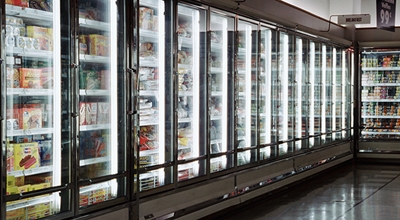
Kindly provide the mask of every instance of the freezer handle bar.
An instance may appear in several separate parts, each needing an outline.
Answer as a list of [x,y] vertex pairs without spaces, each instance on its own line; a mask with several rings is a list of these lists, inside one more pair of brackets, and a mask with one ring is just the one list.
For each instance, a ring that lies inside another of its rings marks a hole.
[[83,179],[79,181],[79,186],[85,186],[99,183],[109,181],[109,180],[123,178],[127,176],[127,172],[125,170],[124,172],[112,175],[109,175],[95,178],[91,179]]
[[191,158],[183,160],[178,160],[178,164],[184,164],[197,161],[199,160],[203,160],[207,159],[207,156],[205,155],[202,156],[193,158]]
[[162,168],[173,166],[175,164],[171,161],[167,161],[167,162],[153,166],[139,168],[138,171],[140,173],[144,173],[148,172]]
[[229,154],[232,154],[236,151],[232,150],[228,150],[228,151],[216,153],[212,153],[211,156],[211,158],[214,158],[222,156]]
[[6,202],[14,201],[28,198],[33,197],[40,196],[57,192],[69,189],[71,189],[71,184],[66,184],[62,186],[48,188],[35,191],[11,195],[6,196]]
[[341,129],[328,132],[321,133],[312,135],[310,135],[307,137],[306,138],[320,137],[321,136],[331,134],[345,131],[349,131],[353,129],[354,128],[344,128],[346,129]]

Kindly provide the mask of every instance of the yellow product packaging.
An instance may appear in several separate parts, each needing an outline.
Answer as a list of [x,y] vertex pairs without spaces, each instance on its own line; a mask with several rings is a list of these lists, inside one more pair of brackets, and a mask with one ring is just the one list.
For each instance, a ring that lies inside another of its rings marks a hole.
[[26,217],[25,208],[19,208],[21,209],[17,209],[9,211],[6,212],[6,219],[8,220],[13,219],[11,220],[21,219],[25,219]]
[[22,127],[24,130],[29,129],[41,128],[42,126],[42,109],[40,108],[22,108]]
[[14,146],[14,151],[15,155],[14,166],[15,170],[25,170],[33,168],[38,167],[40,166],[39,153],[38,143],[36,142],[32,142],[30,143],[25,143],[13,144]]
[[30,189],[31,185],[25,185],[18,187],[18,192],[21,193],[25,193],[30,191]]
[[6,191],[6,195],[20,194],[19,193],[19,191],[18,186],[10,186],[12,187],[7,187]]
[[42,50],[52,50],[52,29],[38,26],[27,26],[26,29],[27,33],[27,37],[38,39],[39,45],[39,49]]
[[9,175],[8,174],[6,180],[7,178],[7,187],[10,187],[15,186],[15,176]]
[[50,183],[40,183],[42,184],[37,184],[31,185],[31,191],[34,191],[43,189],[48,188],[50,187]]
[[106,56],[108,55],[107,46],[107,39],[105,36],[96,34],[93,34],[89,35],[89,42],[90,44],[89,49],[89,53],[90,55],[101,56]]
[[25,176],[17,176],[19,177],[15,177],[15,186],[21,186],[25,185]]

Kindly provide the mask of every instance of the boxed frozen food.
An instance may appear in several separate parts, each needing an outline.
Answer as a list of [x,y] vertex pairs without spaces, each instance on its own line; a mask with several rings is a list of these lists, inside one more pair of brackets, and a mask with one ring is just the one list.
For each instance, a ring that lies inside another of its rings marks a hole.
[[85,35],[79,35],[79,53],[82,54],[87,54],[88,52],[88,43],[87,36]]
[[40,50],[52,50],[52,29],[38,26],[27,26],[26,29],[27,34],[25,35],[30,38],[34,38],[38,40]]
[[6,68],[7,80],[7,88],[19,88],[20,86],[20,75],[19,70],[15,68],[8,67]]
[[16,186],[15,185],[15,176],[11,175],[7,175],[6,182],[7,180],[7,188],[10,187]]
[[86,103],[84,102],[80,102],[79,105],[79,121],[80,121],[79,125],[87,125],[86,116]]
[[14,169],[17,170],[25,170],[33,168],[38,167],[40,166],[39,153],[38,143],[37,142],[34,142],[30,143],[11,144],[14,148]]
[[86,105],[86,114],[85,118],[88,125],[97,124],[97,120],[98,104],[94,102],[87,102]]
[[26,215],[25,208],[18,208],[20,209],[11,210],[6,212],[6,219],[9,220],[16,220],[25,219],[26,217]]
[[39,190],[43,189],[48,188],[51,186],[50,183],[39,183],[41,184],[37,184],[31,185],[31,191]]
[[38,143],[39,147],[40,161],[41,166],[45,166],[53,164],[52,163],[52,156],[53,154],[52,149],[53,151],[52,145],[52,141],[50,140],[39,140]]
[[31,185],[22,185],[24,186],[19,186],[18,188],[18,192],[21,193],[25,193],[31,191],[30,189]]
[[22,113],[22,123],[19,124],[22,124],[22,129],[27,129],[42,128],[42,109],[40,108],[23,108],[21,109]]
[[7,195],[19,194],[18,186],[12,186],[8,187],[7,185],[6,194]]
[[14,150],[13,146],[12,146],[9,144],[7,144],[6,153],[6,158],[7,156],[6,163],[6,168],[7,172],[15,171],[14,170]]
[[139,27],[143,29],[149,30],[153,30],[153,22],[154,10],[150,8],[144,7],[140,7],[139,10]]
[[34,184],[49,183],[51,186],[52,182],[52,176],[47,174],[38,174],[40,175],[26,176],[25,179],[25,184]]
[[15,177],[15,186],[20,186],[18,187],[23,186],[25,185],[25,176],[17,176],[19,177]]
[[110,104],[106,102],[99,102],[97,108],[98,108],[97,119],[97,124],[109,124],[110,112]]
[[41,88],[41,75],[42,71],[41,69],[23,68],[19,68],[20,78],[20,87],[23,88],[33,88],[37,89]]
[[91,55],[102,56],[106,56],[108,55],[107,42],[108,41],[106,37],[102,35],[94,34],[90,34],[89,37],[89,44],[90,42],[89,50],[89,54]]
[[105,90],[109,89],[110,85],[110,71],[108,70],[103,70],[101,71],[100,72],[100,89],[107,89]]

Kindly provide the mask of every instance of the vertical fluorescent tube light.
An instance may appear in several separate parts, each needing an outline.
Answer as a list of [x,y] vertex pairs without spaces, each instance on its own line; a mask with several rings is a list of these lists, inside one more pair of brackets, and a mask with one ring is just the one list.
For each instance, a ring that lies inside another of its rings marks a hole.
[[[322,48],[322,64],[321,69],[322,67],[321,78],[321,133],[325,133],[326,131],[326,108],[325,110],[326,102],[325,104],[326,98],[326,64],[327,66],[326,57],[326,45],[323,45]],[[322,135],[321,138],[324,142],[325,138],[325,135]]]
[[271,99],[272,101],[271,92],[272,89],[271,78],[272,73],[271,68],[271,59],[272,61],[271,55],[272,51],[271,34],[271,30],[266,30],[265,33],[265,65],[265,87],[263,91],[265,92],[265,117],[266,121],[264,126],[265,126],[266,143],[271,143],[271,125],[272,127],[271,118]]
[[[310,136],[315,134],[314,132],[315,126],[314,122],[315,106],[315,60],[315,44],[314,42],[310,42],[310,53],[309,51],[310,57],[310,66],[309,71],[310,69],[309,77],[310,87],[309,91],[310,95],[310,107],[309,112],[310,110],[309,117],[310,117],[309,124],[309,134]],[[310,146],[314,146],[314,138],[310,138]]]
[[[158,78],[158,96],[157,98],[158,106],[158,151],[159,155],[158,160],[159,164],[163,164],[165,161],[165,96],[166,98],[165,91],[165,74],[160,74],[165,72],[164,60],[165,54],[165,41],[164,43],[165,35],[165,31],[164,8],[164,1],[158,0],[158,40],[158,64],[159,71]],[[165,175],[163,169],[159,169],[158,173],[160,185],[164,185]]]
[[[223,94],[222,95],[222,151],[225,152],[227,151],[228,131],[228,62],[228,53],[227,55],[228,49],[228,35],[227,37],[228,28],[227,19],[223,17],[222,28],[222,40],[223,38],[222,45],[222,90]],[[226,166],[225,164],[224,162],[224,166]]]
[[[193,142],[193,146],[192,157],[199,157],[199,134],[200,130],[198,121],[200,120],[200,111],[199,113],[200,107],[200,76],[199,69],[200,59],[199,55],[200,53],[199,49],[200,45],[200,25],[199,10],[192,10],[192,26],[193,50],[192,59],[193,59],[192,63],[193,87],[193,116],[192,120]],[[193,125],[196,124],[196,126]]]
[[252,82],[251,59],[252,51],[252,29],[251,25],[246,25],[246,38],[245,36],[246,44],[246,77],[245,75],[246,90],[245,97],[246,95],[245,104],[246,102],[245,112],[246,116],[245,120],[246,126],[245,124],[246,129],[245,134],[246,132],[246,137],[245,141],[246,143],[246,147],[250,147],[251,145],[251,108],[252,90],[251,86]]
[[[295,106],[296,110],[295,115],[296,113],[296,120],[295,122],[297,126],[296,127],[296,138],[301,138],[302,136],[302,85],[302,80],[303,66],[302,62],[303,58],[302,57],[303,53],[302,49],[303,47],[301,38],[297,38],[297,59],[296,63],[297,69],[296,73],[296,78],[297,84],[296,82],[297,96],[297,105]],[[294,146],[302,148],[300,147],[302,146],[296,146],[302,142],[297,142]]]
[[[110,8],[110,49],[110,72],[111,76],[109,77],[110,81],[110,95],[109,99],[110,105],[110,137],[109,141],[111,150],[109,148],[110,158],[110,174],[116,174],[118,171],[118,123],[118,106],[117,81],[118,71],[117,67],[118,60],[118,56],[117,52],[118,48],[118,41],[117,36],[118,32],[117,28],[118,28],[117,18],[118,18],[116,0],[109,0]],[[117,193],[117,183],[115,179],[110,182],[111,188],[111,193],[114,197]]]
[[[346,124],[345,122],[346,118],[345,114],[346,112],[346,108],[345,108],[347,100],[346,99],[346,85],[347,87],[346,80],[346,64],[347,58],[345,50],[342,50],[342,61],[341,65],[342,71],[341,87],[342,91],[341,102],[341,117],[342,125],[341,129],[345,129],[346,128]],[[345,138],[346,131],[342,131],[342,138]]]
[[[337,68],[336,70],[337,64],[336,66],[337,58],[336,49],[334,46],[332,54],[333,56],[332,62],[333,60],[332,69],[332,78],[331,89],[332,93],[331,116],[331,131],[336,131],[336,105],[337,105],[336,101],[336,82]],[[335,140],[336,138],[336,132],[333,134],[332,135],[332,140]]]
[[[354,88],[354,54],[355,53],[351,52],[351,71],[350,75],[351,79],[350,78],[351,84],[351,90],[350,99],[347,101],[353,100]],[[351,115],[349,116],[350,120],[351,128],[354,127],[354,122],[353,118],[354,112],[354,101],[351,101]],[[351,133],[352,137],[354,135],[353,131],[355,130],[353,129],[352,128]]]
[[61,107],[61,66],[61,32],[60,28],[61,24],[60,13],[60,1],[53,1],[53,45],[54,43],[53,52],[53,72],[54,84],[53,88],[54,92],[53,101],[53,129],[53,176],[53,186],[59,186],[61,183],[61,120],[61,112],[59,108]]
[[[53,180],[52,182],[53,186],[61,186],[61,175],[62,171],[61,158],[61,126],[62,122],[60,109],[62,105],[61,102],[61,37],[61,32],[60,28],[61,24],[60,14],[60,1],[53,1],[53,46],[53,76],[54,84],[53,88],[54,92],[53,97],[53,103],[52,107],[53,115],[53,122],[52,120],[53,128],[53,173]],[[59,193],[55,192],[57,193],[53,193],[54,200],[54,208],[57,213],[60,209],[61,203]]]
[[[288,93],[288,79],[289,57],[289,47],[288,36],[287,34],[283,34],[283,50],[281,51],[282,55],[282,60],[283,64],[281,86],[282,91],[281,94],[281,98],[282,106],[281,104],[282,116],[282,132],[282,140],[286,141],[288,138],[288,104],[289,100]],[[287,144],[283,145],[287,148]]]

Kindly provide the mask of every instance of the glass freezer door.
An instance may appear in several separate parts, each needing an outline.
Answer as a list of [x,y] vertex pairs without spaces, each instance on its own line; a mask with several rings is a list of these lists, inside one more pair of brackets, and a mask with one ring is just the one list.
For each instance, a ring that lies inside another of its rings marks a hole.
[[256,96],[257,92],[257,81],[256,77],[257,73],[257,60],[258,40],[257,25],[243,20],[238,20],[237,50],[238,48],[236,64],[237,72],[236,82],[237,86],[236,95],[236,114],[237,120],[236,135],[238,144],[237,145],[237,149],[247,149],[237,153],[237,162],[238,166],[247,164],[256,161],[257,155],[257,151],[253,148],[256,144],[257,111],[257,100]]
[[[70,183],[70,169],[70,155],[68,138],[61,133],[67,130],[69,125],[61,119],[68,109],[68,104],[63,103],[65,96],[66,82],[61,80],[67,75],[61,68],[61,36],[60,1],[47,1],[42,4],[33,5],[23,1],[7,1],[5,5],[5,20],[3,25],[5,36],[3,44],[4,52],[3,56],[5,63],[6,79],[0,79],[4,80],[5,104],[1,106],[6,118],[5,137],[2,137],[6,154],[6,168],[5,166],[7,184],[6,195],[7,204],[0,204],[6,206],[6,212],[1,212],[0,219],[31,219],[44,218],[70,209],[69,203],[70,192],[64,193],[55,189],[51,191],[53,187],[61,187]],[[49,190],[39,196],[29,194],[39,190]],[[70,15],[64,13],[63,17]],[[20,199],[22,195],[25,199]],[[40,211],[37,207],[41,207]]]
[[99,1],[89,0],[80,0],[79,6],[79,108],[79,207],[85,207],[93,205],[116,198],[118,189],[117,179],[112,179],[105,181],[98,178],[102,177],[117,174],[120,166],[123,161],[120,154],[125,152],[117,147],[124,145],[118,145],[118,100],[120,99],[117,84],[119,73],[117,66],[119,62],[117,54],[118,49],[117,30],[117,6],[115,1],[111,1],[103,0]]
[[178,85],[177,104],[177,138],[178,181],[187,180],[202,175],[206,174],[206,159],[202,156],[206,156],[206,144],[204,141],[207,130],[205,123],[206,114],[205,109],[201,109],[205,104],[206,90],[205,92],[206,84],[206,38],[207,34],[206,29],[206,10],[199,8],[178,4],[177,31],[178,39],[178,48],[177,67],[178,77],[177,81]]
[[310,147],[320,146],[321,135],[322,119],[322,81],[321,83],[322,77],[321,78],[322,68],[322,48],[320,43],[312,42],[311,40],[310,45],[310,64],[309,68],[310,72],[310,84],[309,88],[310,94],[310,106],[309,121],[309,125]]
[[215,155],[210,160],[210,172],[213,173],[233,167],[232,159],[233,155],[215,156],[225,153],[232,148],[228,141],[229,135],[228,126],[229,128],[229,111],[230,109],[228,105],[229,84],[229,76],[233,69],[233,62],[231,62],[233,56],[234,32],[234,17],[230,17],[211,12],[210,31],[209,35],[210,39],[210,51],[208,72],[209,80],[209,92],[210,96],[209,100],[209,118],[210,116],[209,127],[210,151],[211,155]]
[[166,93],[167,89],[171,86],[168,82],[165,72],[165,36],[164,1],[160,0],[144,0],[139,2],[139,96],[140,96],[138,105],[139,113],[139,123],[140,127],[138,148],[139,152],[139,167],[140,171],[139,178],[139,190],[143,191],[156,188],[167,184],[166,179],[170,179],[171,168],[151,168],[165,163],[165,161],[171,161],[172,157],[172,150],[168,149],[165,142],[169,138],[165,135],[170,133],[170,129],[166,126],[165,116],[167,107]]

